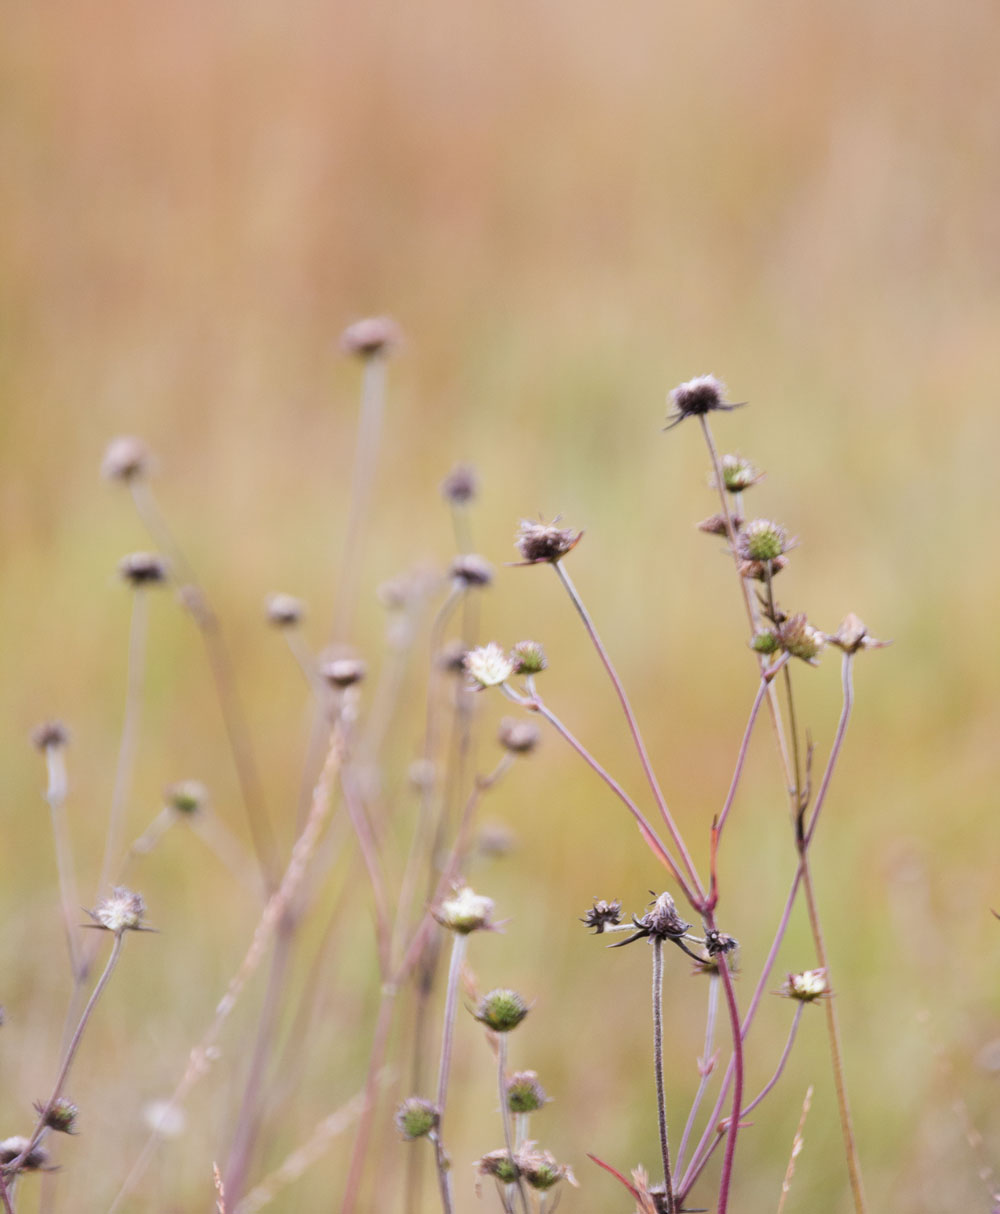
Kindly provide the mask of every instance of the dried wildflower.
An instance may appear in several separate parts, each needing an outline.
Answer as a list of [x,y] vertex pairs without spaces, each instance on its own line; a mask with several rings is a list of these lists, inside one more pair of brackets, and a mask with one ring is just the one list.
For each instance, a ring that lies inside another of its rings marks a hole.
[[505,1149],[498,1149],[490,1152],[479,1159],[475,1165],[479,1175],[492,1177],[502,1184],[515,1184],[521,1175],[516,1162]]
[[825,969],[816,969],[803,971],[798,973],[789,973],[782,987],[777,993],[784,997],[796,1000],[805,1003],[813,1002],[827,996],[831,993],[828,983]]
[[539,1191],[546,1191],[564,1179],[576,1186],[576,1181],[571,1169],[566,1165],[560,1165],[550,1151],[539,1151],[533,1142],[526,1142],[516,1156],[516,1161],[521,1177],[533,1188]]
[[437,1106],[426,1100],[411,1096],[399,1106],[395,1115],[396,1126],[405,1139],[412,1140],[426,1136],[439,1126],[440,1116]]
[[187,816],[193,815],[203,810],[207,804],[208,796],[207,790],[201,782],[194,780],[182,780],[174,783],[167,787],[164,794],[166,806],[177,813]]
[[741,577],[762,582],[772,579],[788,565],[788,558],[783,555],[769,561],[740,561],[739,572]]
[[543,672],[547,667],[547,659],[541,644],[535,641],[526,640],[516,643],[509,654],[514,665],[514,673],[521,675],[533,675]]
[[672,941],[691,957],[697,960],[697,955],[684,943],[683,938],[688,931],[691,925],[683,920],[677,912],[674,900],[669,893],[665,892],[654,898],[651,910],[641,917],[632,916],[633,925],[637,929],[631,935],[615,944],[608,946],[615,948],[629,944],[639,939],[648,938]]
[[76,1122],[79,1112],[78,1107],[66,1098],[59,1097],[49,1107],[40,1101],[34,1103],[35,1110],[43,1120],[46,1127],[56,1132],[71,1134],[76,1133]]
[[480,688],[502,685],[514,673],[514,665],[497,643],[491,642],[471,650],[465,655],[465,668],[472,681]]
[[538,1079],[537,1073],[531,1070],[516,1072],[508,1077],[506,1081],[507,1106],[510,1112],[517,1114],[527,1114],[542,1109],[548,1098]]
[[509,989],[495,989],[484,996],[473,1014],[475,1018],[494,1032],[503,1033],[511,1031],[518,1026],[528,1013],[529,1007],[518,993]]
[[432,913],[439,924],[459,934],[465,935],[477,930],[492,930],[492,918],[495,907],[493,900],[485,896],[477,895],[469,886],[462,886],[456,890],[452,897],[443,901]]
[[[726,454],[721,457],[720,466],[723,488],[733,494],[742,492],[763,480],[766,475],[748,460],[737,454]],[[718,488],[718,482],[713,473],[710,483],[713,488]]]
[[663,430],[670,430],[689,416],[701,416],[714,411],[730,411],[741,406],[744,402],[737,404],[725,402],[725,385],[713,375],[703,375],[681,384],[670,392],[669,399],[672,409],[667,418],[668,423]]
[[540,731],[532,722],[506,717],[501,720],[498,732],[498,739],[501,745],[509,752],[516,754],[527,754],[534,750],[540,741]]
[[[21,1135],[16,1135],[0,1141],[0,1164],[5,1168],[23,1155],[30,1145],[30,1139]],[[30,1150],[19,1165],[19,1171],[30,1171],[45,1168],[49,1158],[48,1153],[40,1144],[35,1144]]]
[[478,477],[474,468],[467,464],[457,464],[441,484],[441,493],[445,499],[456,505],[464,505],[474,498],[478,490]]
[[595,899],[594,904],[580,920],[586,927],[594,929],[594,934],[601,934],[610,926],[615,926],[621,923],[621,917],[622,903],[617,899],[610,901]]
[[[729,532],[725,515],[718,513],[704,519],[697,523],[697,528],[706,533],[723,537],[728,536]],[[742,526],[744,521],[743,517],[736,513],[730,512],[729,518],[734,531],[738,532]]]
[[859,617],[853,613],[849,613],[842,622],[837,633],[826,637],[829,642],[848,654],[853,654],[863,648],[877,648],[884,647],[892,642],[880,641],[868,635],[866,627]]
[[365,664],[361,659],[353,657],[328,657],[320,662],[319,671],[322,678],[334,688],[342,690],[357,684],[363,680],[367,669]]
[[557,562],[575,547],[583,535],[582,531],[575,533],[571,530],[558,528],[554,522],[550,524],[521,520],[515,543],[524,563],[528,564]]
[[347,327],[340,336],[340,346],[342,351],[350,355],[355,355],[366,359],[381,355],[386,356],[392,353],[401,344],[402,336],[398,325],[389,317],[374,317],[360,320]]
[[452,561],[449,571],[450,576],[456,581],[466,588],[489,586],[493,579],[493,567],[483,558],[475,554],[465,554],[457,557]]
[[790,540],[785,528],[770,520],[759,518],[746,523],[737,539],[737,552],[742,560],[750,562],[762,562],[773,561],[780,557],[794,544],[794,540]]
[[86,911],[94,923],[85,925],[109,931],[118,936],[129,930],[141,931],[150,929],[143,927],[142,921],[145,911],[145,904],[142,896],[122,886],[114,888],[109,896],[100,900],[93,911]]
[[108,480],[127,483],[142,477],[149,471],[151,464],[151,456],[148,448],[142,440],[133,436],[119,436],[112,440],[106,449],[102,460],[101,471],[103,477]]
[[739,946],[736,939],[714,928],[706,928],[704,946],[709,958],[715,958],[735,951]]
[[165,560],[157,555],[144,552],[137,552],[124,557],[119,563],[118,570],[122,578],[134,586],[157,584],[163,583],[167,577],[168,568]]
[[786,618],[777,626],[776,635],[781,648],[792,656],[804,661],[811,665],[818,665],[818,658],[825,644],[825,635],[809,624],[805,614],[797,614]]
[[274,593],[267,598],[265,606],[266,616],[269,623],[278,628],[294,627],[300,623],[305,613],[304,605],[301,600],[289,594],[283,593]]
[[750,647],[757,653],[769,656],[781,649],[781,643],[776,631],[772,629],[764,629],[755,633],[750,642]]
[[32,744],[40,751],[44,752],[50,749],[59,749],[67,745],[69,740],[69,731],[63,723],[57,720],[51,720],[42,723],[33,729],[31,733]]

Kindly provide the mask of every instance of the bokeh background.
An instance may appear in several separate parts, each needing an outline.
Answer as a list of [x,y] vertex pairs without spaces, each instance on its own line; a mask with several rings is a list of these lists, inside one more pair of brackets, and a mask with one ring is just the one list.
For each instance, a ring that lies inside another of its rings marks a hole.
[[[474,544],[499,570],[482,606],[483,636],[540,638],[551,653],[545,694],[632,788],[641,787],[608,684],[549,571],[506,568],[518,517],[557,514],[586,531],[571,568],[632,691],[672,805],[703,856],[755,685],[730,564],[692,524],[714,508],[696,427],[660,434],[670,386],[711,371],[751,406],[718,420],[717,439],[768,469],[751,509],[781,519],[802,541],[780,586],[783,601],[831,629],[851,609],[895,646],[858,660],[858,708],[815,857],[871,1209],[991,1209],[984,1168],[997,1162],[998,984],[996,745],[999,733],[996,527],[1000,293],[1000,13],[984,0],[849,0],[833,5],[677,3],[673,0],[372,3],[10,0],[0,50],[0,357],[3,908],[0,1132],[20,1132],[49,1084],[68,990],[41,760],[26,740],[32,724],[56,714],[72,726],[70,819],[83,892],[95,883],[124,702],[129,596],[113,572],[123,553],[149,545],[123,493],[99,480],[101,452],[115,433],[141,434],[158,454],[157,494],[224,618],[278,830],[289,839],[309,716],[298,671],[260,614],[268,590],[288,589],[309,601],[311,644],[327,639],[355,442],[358,369],[335,346],[346,322],[389,311],[408,336],[390,371],[390,402],[366,549],[360,646],[377,670],[384,619],[373,589],[401,568],[448,562],[454,540],[438,483],[458,459],[480,470]],[[661,878],[620,809],[554,736],[493,795],[486,810],[515,835],[515,851],[471,873],[509,921],[504,935],[475,940],[470,961],[484,987],[514,984],[536,1002],[512,1044],[514,1064],[537,1068],[554,1100],[537,1132],[580,1176],[564,1210],[627,1209],[623,1193],[584,1157],[591,1150],[624,1169],[656,1160],[644,945],[608,955],[575,921],[596,893],[638,909]],[[71,1084],[85,1133],[59,1148],[63,1209],[105,1210],[142,1138],[141,1106],[171,1089],[246,943],[256,908],[190,834],[172,833],[137,876],[161,935],[131,939]],[[237,789],[197,635],[168,592],[154,603],[143,729],[128,817],[133,836],[154,816],[171,779],[204,779],[221,817],[241,830]],[[311,1067],[276,1098],[258,1171],[272,1165],[358,1088],[375,1000],[370,909],[361,885],[326,957]],[[788,1211],[849,1209],[821,1017],[817,1014],[740,1150],[739,1210],[773,1211],[807,1084],[817,1088]],[[723,864],[725,926],[743,942],[744,999],[792,873],[792,845],[767,730],[757,740]],[[133,1209],[209,1209],[212,1160],[226,1155],[259,984],[222,1042],[223,1055]],[[500,1142],[489,1053],[468,1020],[461,1023],[451,1138],[461,1210],[475,1209],[469,1163]],[[679,964],[668,980],[672,1106],[680,1111],[696,1084],[704,992]],[[285,1210],[337,1208],[350,1134],[273,1206]],[[797,671],[804,713],[823,755],[839,705],[838,663]],[[399,1209],[403,1147],[386,1123],[365,1206]],[[785,1036],[789,1007],[770,1001],[750,1069],[763,1082]],[[390,766],[399,786],[420,738],[409,690]],[[809,966],[808,934],[797,920],[779,968]],[[482,764],[501,706],[482,699]],[[306,950],[289,989],[303,988]]]

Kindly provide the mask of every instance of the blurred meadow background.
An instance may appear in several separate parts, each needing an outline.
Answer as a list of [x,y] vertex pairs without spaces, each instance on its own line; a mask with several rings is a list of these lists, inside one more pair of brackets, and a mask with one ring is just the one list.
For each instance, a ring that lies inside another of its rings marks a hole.
[[[780,601],[832,630],[851,609],[893,647],[857,660],[857,711],[814,855],[871,1210],[991,1210],[985,1165],[1000,1165],[997,790],[1000,573],[995,553],[1000,323],[1000,12],[984,0],[742,5],[664,0],[371,3],[9,0],[0,50],[0,422],[2,870],[0,1132],[30,1132],[30,1105],[50,1088],[69,986],[41,758],[27,740],[32,725],[56,715],[71,727],[69,818],[83,901],[92,906],[122,721],[131,594],[114,572],[120,556],[150,546],[124,491],[99,479],[101,453],[114,434],[140,434],[156,453],[155,492],[224,622],[276,833],[290,846],[310,714],[301,674],[261,611],[268,591],[305,598],[310,645],[327,642],[347,517],[360,368],[336,348],[340,329],[366,313],[394,315],[407,341],[389,367],[388,409],[364,558],[358,649],[377,673],[387,618],[374,589],[402,569],[448,566],[455,544],[439,483],[458,460],[477,467],[482,489],[470,513],[474,547],[498,569],[481,602],[481,637],[546,645],[545,697],[631,789],[642,784],[609,684],[549,570],[507,568],[518,518],[558,515],[587,534],[567,560],[632,694],[671,806],[703,863],[757,681],[734,577],[720,544],[693,527],[716,508],[696,425],[661,434],[671,386],[709,371],[750,407],[717,418],[715,438],[768,470],[748,509],[781,520],[802,541],[778,587]],[[514,846],[466,873],[509,923],[470,944],[480,988],[514,985],[534,1006],[511,1043],[513,1065],[538,1069],[552,1102],[533,1129],[582,1182],[562,1198],[565,1211],[629,1209],[627,1196],[585,1153],[628,1169],[657,1161],[645,945],[608,954],[577,922],[595,894],[639,910],[664,880],[620,807],[558,738],[549,733],[483,805]],[[259,907],[188,830],[175,829],[130,875],[161,934],[133,937],[88,1033],[68,1093],[80,1106],[81,1137],[55,1144],[61,1209],[105,1211],[143,1141],[142,1105],[172,1090],[247,944]],[[362,1084],[377,986],[368,888],[358,879],[327,933],[332,897],[306,922],[288,980],[290,1018],[307,985],[316,1060],[273,1083],[255,1177],[274,1166]],[[145,830],[173,780],[204,780],[220,818],[243,834],[239,791],[197,632],[169,590],[153,597],[142,728],[128,809],[128,838]],[[821,1017],[810,1012],[781,1084],[739,1141],[736,1208],[773,1212],[807,1084],[817,1087],[787,1211],[851,1209]],[[795,867],[786,803],[767,728],[760,729],[723,858],[721,925],[741,940],[747,997]],[[263,983],[260,974],[220,1042],[221,1057],[191,1099],[184,1136],[165,1145],[129,1210],[211,1209],[211,1161],[226,1158]],[[475,1210],[471,1162],[501,1143],[491,1058],[478,1027],[461,1012],[449,1122],[458,1210]],[[696,1086],[704,997],[678,954],[668,967],[669,1097],[676,1119]],[[400,1209],[406,1151],[389,1123],[402,1078],[386,1092],[363,1210]],[[840,702],[837,654],[796,672],[803,714],[824,757]],[[351,1148],[350,1131],[271,1208],[336,1209]],[[406,683],[386,770],[399,798],[420,743],[420,662]],[[750,1084],[766,1080],[787,1031],[787,1006],[772,999],[757,1030]],[[499,696],[478,698],[477,769],[495,764]],[[775,975],[812,965],[809,936],[798,914]],[[358,863],[349,838],[335,880],[347,883]],[[19,1208],[34,1210],[40,1182],[26,1179]]]

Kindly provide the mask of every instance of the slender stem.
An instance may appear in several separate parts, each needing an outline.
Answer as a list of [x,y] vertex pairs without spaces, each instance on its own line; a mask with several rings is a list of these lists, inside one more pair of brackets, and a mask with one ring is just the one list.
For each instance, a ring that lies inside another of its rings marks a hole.
[[652,938],[653,954],[652,993],[654,1060],[657,1100],[658,1127],[667,1209],[667,1214],[674,1214],[675,1208],[666,1115],[663,1052],[662,994],[663,978],[662,937],[655,934]]
[[690,855],[670,812],[653,768],[635,716],[625,689],[586,609],[583,602],[562,562],[553,562],[553,567],[573,603],[612,683],[622,708],[646,778],[669,834],[688,874],[692,886],[700,900],[704,901],[704,891]]
[[[726,1145],[720,1180],[717,1214],[726,1214],[733,1169],[736,1144],[740,1123],[744,1078],[743,1036],[735,993],[727,959],[724,955],[719,958],[719,970],[729,1011],[733,1046],[732,1064],[733,1068],[733,1094],[731,1119],[726,1139]],[[715,927],[710,913],[708,927]]]
[[704,1050],[702,1057],[699,1061],[700,1083],[686,1123],[677,1155],[675,1167],[678,1174],[683,1175],[681,1170],[683,1160],[691,1133],[714,1067],[713,1049],[720,981],[717,974],[710,974]]
[[[505,1145],[510,1163],[516,1168],[510,1112],[507,1095],[506,1082],[507,1060],[507,1033],[497,1033],[497,1042],[498,1090]],[[527,1214],[527,1201],[523,1181],[518,1174],[516,1185],[523,1213]]]
[[378,957],[380,970],[383,980],[387,978],[390,964],[391,934],[392,928],[384,877],[378,857],[378,850],[373,836],[371,824],[362,801],[352,773],[346,767],[341,773],[341,783],[346,807],[373,893]]
[[14,1214],[14,1209],[8,1191],[5,1178],[0,1170],[0,1201],[2,1201],[3,1207],[6,1214]]
[[65,811],[67,788],[66,766],[63,746],[45,746],[48,784],[45,796],[50,808],[64,928],[74,984],[79,984],[84,979],[84,966],[78,941],[75,919],[79,902]]
[[439,1116],[437,1147],[438,1180],[444,1214],[452,1214],[451,1178],[443,1143],[442,1134],[453,1049],[454,1029],[459,984],[468,938],[466,934],[454,933],[446,992],[436,1104]]
[[339,1210],[340,1214],[352,1214],[358,1199],[366,1154],[374,1118],[379,1082],[388,1040],[396,992],[395,987],[384,987],[375,1026],[364,1091],[364,1101],[353,1149],[343,1198]]
[[778,1063],[771,1077],[755,1098],[744,1106],[741,1111],[741,1116],[744,1116],[758,1106],[774,1088],[780,1077],[786,1064],[796,1037],[805,1004],[799,1000],[786,1043]]

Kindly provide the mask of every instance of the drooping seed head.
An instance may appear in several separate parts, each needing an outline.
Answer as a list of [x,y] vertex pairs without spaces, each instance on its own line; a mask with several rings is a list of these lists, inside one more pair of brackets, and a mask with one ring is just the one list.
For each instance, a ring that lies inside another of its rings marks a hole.
[[76,1124],[79,1110],[77,1106],[67,1099],[61,1097],[56,1099],[49,1108],[41,1101],[34,1102],[34,1107],[39,1116],[43,1118],[44,1125],[55,1132],[71,1134],[76,1133]]
[[[29,1146],[30,1139],[21,1135],[16,1135],[0,1141],[0,1166],[7,1167],[22,1155]],[[45,1168],[49,1158],[48,1152],[39,1144],[35,1144],[27,1154],[19,1165],[18,1171],[31,1171]]]
[[474,1017],[494,1032],[503,1033],[511,1031],[518,1026],[528,1013],[529,1007],[518,993],[509,989],[497,989],[490,992],[483,997],[474,1013]]
[[501,720],[498,732],[498,739],[501,745],[509,752],[515,754],[528,754],[536,748],[540,740],[540,732],[537,726],[532,722],[506,717]]
[[491,642],[486,645],[472,649],[465,656],[465,668],[472,682],[480,688],[484,688],[501,685],[509,679],[514,671],[514,664],[497,643]]
[[34,728],[31,733],[32,744],[40,751],[57,750],[67,745],[69,740],[69,731],[63,723],[57,720],[51,720],[42,723]]
[[537,1071],[517,1071],[506,1079],[507,1106],[511,1113],[526,1114],[540,1110],[549,1099],[539,1081]]
[[461,935],[466,935],[477,930],[491,930],[495,905],[492,899],[475,893],[469,886],[462,886],[455,891],[452,897],[444,900],[436,910],[432,911],[434,918],[444,927]]
[[160,556],[145,552],[136,552],[126,556],[119,562],[118,569],[120,576],[133,586],[139,586],[161,584],[166,580],[168,572],[167,562]]
[[357,657],[341,656],[329,656],[320,661],[319,670],[320,676],[333,688],[341,690],[354,686],[363,680],[367,672],[367,667],[363,660]]
[[266,617],[269,623],[277,628],[288,628],[297,626],[304,617],[305,609],[303,602],[299,599],[289,594],[280,592],[269,595],[265,604]]
[[398,1107],[395,1117],[396,1126],[405,1140],[414,1140],[425,1136],[438,1127],[440,1120],[439,1109],[432,1102],[416,1097],[410,1097]]
[[340,336],[340,346],[344,353],[366,359],[378,356],[387,356],[398,348],[402,340],[402,335],[397,323],[390,318],[384,316],[362,319],[348,326]]
[[475,554],[464,554],[457,557],[452,561],[449,571],[451,578],[466,588],[489,586],[493,579],[493,568],[484,558]]
[[451,471],[441,484],[441,493],[445,499],[456,505],[463,505],[474,499],[478,491],[478,477],[476,471],[470,464],[458,464]]
[[118,436],[110,442],[102,458],[101,471],[103,477],[108,480],[126,483],[140,479],[149,472],[152,460],[148,446],[136,436]]
[[554,522],[549,524],[527,520],[522,520],[516,537],[515,544],[525,563],[555,563],[573,549],[582,537],[583,533],[557,527]]

